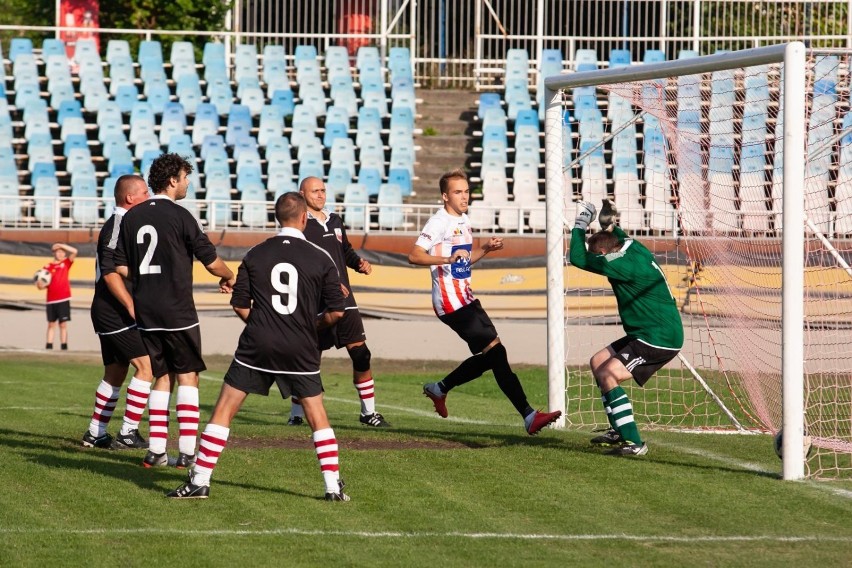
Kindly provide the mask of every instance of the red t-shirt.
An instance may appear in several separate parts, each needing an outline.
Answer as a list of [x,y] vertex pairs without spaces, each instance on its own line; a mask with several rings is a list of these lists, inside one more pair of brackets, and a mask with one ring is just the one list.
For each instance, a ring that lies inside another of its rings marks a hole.
[[66,301],[71,298],[71,293],[69,277],[69,270],[74,261],[66,258],[58,262],[51,262],[43,267],[51,273],[51,281],[46,290],[47,294],[46,301],[48,304]]

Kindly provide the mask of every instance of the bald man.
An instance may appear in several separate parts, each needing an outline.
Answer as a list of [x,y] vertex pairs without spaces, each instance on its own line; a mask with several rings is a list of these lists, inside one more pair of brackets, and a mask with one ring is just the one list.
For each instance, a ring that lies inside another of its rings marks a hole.
[[[153,378],[150,360],[136,325],[133,300],[122,277],[115,270],[114,253],[124,213],[150,197],[148,187],[142,176],[124,175],[117,180],[114,193],[116,207],[113,215],[107,220],[99,234],[96,257],[96,285],[91,310],[92,323],[100,341],[104,371],[104,375],[95,393],[95,405],[89,428],[82,437],[82,446],[115,449],[147,449],[147,441],[138,433],[139,422],[146,406]],[[135,373],[127,389],[125,416],[118,436],[114,438],[106,431],[130,365],[134,367]]]

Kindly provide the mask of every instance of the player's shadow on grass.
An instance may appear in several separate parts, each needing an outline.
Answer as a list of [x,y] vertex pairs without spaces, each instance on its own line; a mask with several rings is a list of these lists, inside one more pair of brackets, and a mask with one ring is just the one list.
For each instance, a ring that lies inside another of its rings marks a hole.
[[[46,467],[77,470],[97,473],[135,484],[142,489],[151,490],[163,495],[168,491],[176,487],[185,480],[185,471],[167,467],[162,467],[146,469],[141,466],[145,451],[137,450],[108,450],[92,448],[83,448],[78,440],[65,436],[51,435],[0,428],[0,448],[14,449],[24,460]],[[295,491],[282,487],[261,486],[224,480],[216,480],[216,486],[229,486],[244,489],[316,499],[316,494]]]

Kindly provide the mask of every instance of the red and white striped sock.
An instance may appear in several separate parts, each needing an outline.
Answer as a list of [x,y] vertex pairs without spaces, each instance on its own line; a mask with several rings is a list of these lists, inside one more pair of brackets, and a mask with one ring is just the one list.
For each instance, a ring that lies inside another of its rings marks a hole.
[[339,492],[339,468],[338,445],[332,428],[327,428],[313,432],[313,441],[319,462],[326,488],[326,492],[331,492],[335,493]]
[[220,456],[226,445],[229,435],[229,428],[213,424],[208,423],[200,437],[198,453],[192,475],[192,482],[197,485],[209,485],[211,476]]
[[371,376],[365,380],[359,382],[355,382],[354,384],[359,396],[361,404],[361,415],[365,416],[370,415],[375,413],[375,401],[374,382]]
[[197,387],[187,386],[178,386],[176,407],[179,426],[179,451],[185,454],[194,455],[196,450],[196,440],[198,435],[199,419],[199,391]]
[[120,387],[114,387],[102,379],[96,390],[94,409],[89,427],[89,433],[93,436],[98,437],[105,434],[119,397],[120,391]]
[[148,401],[149,396],[151,391],[152,383],[133,377],[127,387],[126,398],[126,408],[120,434],[124,435],[129,434],[131,430],[138,429],[141,418]]
[[169,409],[170,391],[151,390],[148,402],[149,424],[149,451],[156,454],[161,454],[166,452],[168,436]]

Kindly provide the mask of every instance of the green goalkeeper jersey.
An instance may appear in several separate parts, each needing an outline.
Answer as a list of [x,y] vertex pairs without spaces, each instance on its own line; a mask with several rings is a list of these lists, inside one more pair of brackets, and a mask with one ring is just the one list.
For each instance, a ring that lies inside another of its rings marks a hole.
[[588,252],[585,243],[585,231],[576,228],[572,230],[569,257],[571,264],[581,269],[606,276],[611,284],[616,299],[623,328],[628,336],[637,338],[653,346],[672,349],[681,349],[684,339],[682,321],[676,303],[662,271],[651,252],[638,241],[631,239],[617,226],[613,231],[622,243],[621,250],[604,255]]

